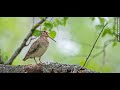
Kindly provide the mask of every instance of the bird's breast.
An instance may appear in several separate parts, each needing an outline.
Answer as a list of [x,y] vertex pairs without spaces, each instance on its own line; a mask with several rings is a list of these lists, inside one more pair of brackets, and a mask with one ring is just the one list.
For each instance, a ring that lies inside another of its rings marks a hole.
[[48,48],[49,44],[50,43],[42,42],[41,41],[40,46],[37,52],[36,53],[37,55],[36,56],[40,57],[41,56],[45,53]]

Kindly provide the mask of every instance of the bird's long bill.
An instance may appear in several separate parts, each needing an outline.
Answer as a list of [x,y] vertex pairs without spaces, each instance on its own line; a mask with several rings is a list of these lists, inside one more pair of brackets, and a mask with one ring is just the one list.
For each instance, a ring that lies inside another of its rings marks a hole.
[[54,41],[56,42],[53,38],[49,36],[49,38],[50,38]]

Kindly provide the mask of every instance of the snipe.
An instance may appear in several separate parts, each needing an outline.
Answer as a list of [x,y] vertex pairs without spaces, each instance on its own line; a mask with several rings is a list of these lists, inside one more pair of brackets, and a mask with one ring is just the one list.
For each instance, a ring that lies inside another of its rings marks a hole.
[[25,57],[23,60],[24,61],[25,61],[30,58],[34,58],[34,59],[37,65],[37,62],[35,58],[35,57],[39,57],[39,61],[42,62],[40,60],[42,55],[45,53],[49,45],[48,37],[52,39],[52,40],[56,42],[55,40],[50,37],[48,32],[46,31],[42,31],[41,34],[41,36],[32,44]]

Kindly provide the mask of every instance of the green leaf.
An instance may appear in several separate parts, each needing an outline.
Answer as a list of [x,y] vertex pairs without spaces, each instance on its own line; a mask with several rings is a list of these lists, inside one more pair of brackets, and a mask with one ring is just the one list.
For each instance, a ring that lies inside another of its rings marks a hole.
[[66,26],[66,21],[64,19],[64,26]]
[[103,33],[102,36],[103,37],[107,34],[113,35],[113,34],[109,28],[106,28]]
[[94,21],[95,19],[95,17],[91,17],[91,20]]
[[66,22],[68,19],[68,17],[64,17],[64,26],[66,26]]
[[43,31],[48,29],[45,27],[41,29],[43,30]]
[[43,17],[38,17],[41,19],[43,19]]
[[98,17],[101,24],[104,24],[105,20],[104,18]]
[[102,37],[104,37],[107,33],[106,29],[102,34]]
[[69,17],[64,17],[64,20],[68,20]]
[[60,21],[60,25],[64,25],[65,27],[66,21],[62,20],[61,20]]
[[114,24],[113,27],[113,31],[116,31],[116,24]]
[[56,18],[54,22],[53,23],[54,27],[59,27],[57,26],[62,25],[66,26],[66,23],[68,19],[68,17],[63,17],[60,19]]
[[8,60],[8,56],[6,56],[5,55],[4,60]]
[[68,17],[65,17],[63,18],[65,22],[66,21],[68,20]]
[[35,30],[32,35],[37,37],[41,35],[41,31],[37,30]]
[[55,22],[53,23],[54,27],[57,27],[59,25]]
[[114,43],[113,41],[112,47],[116,46],[117,44],[116,40]]
[[103,25],[96,25],[96,28],[97,30],[102,29]]
[[54,27],[56,27],[60,25],[61,23],[59,19],[57,17],[53,23]]
[[53,23],[49,22],[45,22],[44,24],[45,28],[50,29],[54,28],[53,27]]
[[49,34],[53,39],[56,37],[56,32],[51,30]]

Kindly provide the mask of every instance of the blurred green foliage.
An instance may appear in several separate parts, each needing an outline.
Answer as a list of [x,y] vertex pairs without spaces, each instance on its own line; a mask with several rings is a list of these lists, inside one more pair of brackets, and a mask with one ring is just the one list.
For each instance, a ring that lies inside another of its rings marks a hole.
[[[95,47],[92,53],[91,57],[102,50],[104,46],[104,43],[109,40],[114,39],[114,41],[107,46],[105,50],[105,58],[103,53],[100,54],[93,58],[89,59],[85,67],[90,68],[88,69],[94,70],[100,72],[119,72],[120,70],[119,64],[120,62],[120,58],[119,54],[120,48],[119,46],[120,44],[117,40],[116,18],[110,17],[105,18],[105,17],[55,17],[50,17],[43,25],[42,23],[41,29],[36,29],[33,34],[33,36],[37,37],[40,35],[41,31],[45,30],[49,31],[51,37],[56,39],[57,43],[51,42],[50,41],[50,45],[47,51],[43,57],[42,56],[42,61],[57,62],[61,63],[74,64],[83,65],[85,61],[87,56],[91,50],[92,46],[105,23],[108,22],[108,24],[103,32],[96,45],[97,46],[101,48],[99,48]],[[32,20],[34,19],[31,17],[0,17],[0,24],[1,22],[0,29],[0,47],[2,54],[3,60],[6,62],[11,56],[21,43],[26,36],[33,25]],[[21,60],[24,58],[25,54],[29,48],[30,47],[24,47],[22,51],[13,62],[13,65],[18,65],[35,64],[34,60],[30,59],[25,62]],[[45,17],[36,17],[37,21]]]

